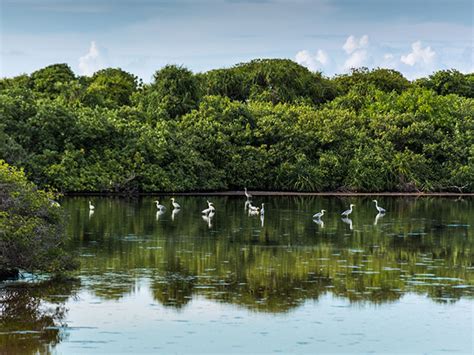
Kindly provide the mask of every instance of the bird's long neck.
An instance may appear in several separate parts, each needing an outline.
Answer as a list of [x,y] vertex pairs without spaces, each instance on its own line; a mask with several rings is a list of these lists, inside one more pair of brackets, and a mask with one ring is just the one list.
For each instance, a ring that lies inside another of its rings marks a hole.
[[373,201],[375,202],[376,208],[378,208],[378,204],[377,200]]
[[323,210],[321,210],[321,216],[323,216],[325,211]]

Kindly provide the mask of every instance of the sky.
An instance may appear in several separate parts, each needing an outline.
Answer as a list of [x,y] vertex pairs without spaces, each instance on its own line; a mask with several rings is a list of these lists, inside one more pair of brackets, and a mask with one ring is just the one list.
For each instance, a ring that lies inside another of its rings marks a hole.
[[54,63],[68,63],[78,75],[91,75],[97,70],[107,67],[119,67],[149,82],[154,72],[167,64],[183,65],[196,72],[225,67],[257,58],[289,58],[314,71],[321,71],[326,77],[347,72],[354,67],[382,67],[398,70],[410,79],[426,76],[437,70],[453,68],[465,72],[474,72],[474,13],[473,0],[193,0],[0,0],[0,76],[8,77],[31,72]]

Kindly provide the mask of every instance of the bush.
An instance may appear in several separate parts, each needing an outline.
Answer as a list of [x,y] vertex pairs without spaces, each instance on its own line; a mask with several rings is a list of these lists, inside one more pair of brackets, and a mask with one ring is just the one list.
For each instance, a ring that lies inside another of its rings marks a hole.
[[63,216],[61,210],[54,201],[52,193],[37,189],[35,185],[27,180],[22,171],[8,165],[4,161],[0,161],[0,275],[7,275],[15,271],[59,273],[72,269],[78,265],[65,250],[66,240],[64,232]]

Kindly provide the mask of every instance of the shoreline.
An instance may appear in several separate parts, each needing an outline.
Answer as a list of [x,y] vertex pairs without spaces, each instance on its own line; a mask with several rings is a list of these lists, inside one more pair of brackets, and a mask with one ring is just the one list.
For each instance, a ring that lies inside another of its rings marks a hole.
[[[334,197],[357,196],[378,196],[401,197],[474,197],[474,193],[435,192],[304,192],[282,191],[256,191],[248,190],[254,196],[321,196]],[[201,192],[143,192],[130,194],[117,192],[70,192],[62,193],[63,196],[115,196],[119,197],[124,196],[244,196],[244,191],[213,191],[205,192],[199,191]]]

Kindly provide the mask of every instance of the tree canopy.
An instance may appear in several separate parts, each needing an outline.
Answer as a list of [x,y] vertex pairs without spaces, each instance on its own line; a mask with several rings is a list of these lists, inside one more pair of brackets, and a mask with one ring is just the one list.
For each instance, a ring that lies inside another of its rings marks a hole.
[[327,78],[286,59],[262,59],[197,74],[182,66],[168,65],[157,71],[151,84],[142,84],[134,75],[117,68],[102,69],[90,77],[76,77],[65,64],[49,66],[32,74],[0,80],[0,156],[9,163],[23,168],[30,178],[42,187],[51,186],[63,191],[91,191],[114,192],[216,190],[246,187],[267,190],[325,191],[474,191],[474,126],[473,75],[454,71],[439,71],[427,78],[410,82],[399,72],[388,69],[354,69],[351,73]]

